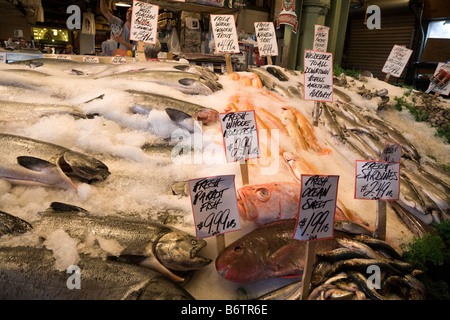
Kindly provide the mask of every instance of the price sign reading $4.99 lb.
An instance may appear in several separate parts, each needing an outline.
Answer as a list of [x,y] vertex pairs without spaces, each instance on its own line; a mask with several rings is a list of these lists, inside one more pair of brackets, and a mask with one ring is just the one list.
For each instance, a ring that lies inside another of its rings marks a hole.
[[333,238],[334,232],[334,220],[339,176],[305,175],[301,175],[301,193],[299,210],[296,229],[293,239],[308,241]]

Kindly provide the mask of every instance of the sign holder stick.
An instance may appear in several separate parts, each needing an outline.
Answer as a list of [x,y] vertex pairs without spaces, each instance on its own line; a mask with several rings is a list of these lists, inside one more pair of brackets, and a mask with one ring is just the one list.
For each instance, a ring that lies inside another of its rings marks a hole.
[[377,210],[376,227],[373,235],[374,237],[384,241],[386,238],[386,201],[382,200],[377,200],[376,203]]
[[267,64],[269,65],[273,65],[273,64],[271,56],[267,56]]
[[302,290],[301,299],[303,300],[307,300],[309,295],[309,289],[312,275],[312,271],[315,258],[315,253],[317,241],[309,241],[306,243],[305,264],[302,277]]
[[217,252],[217,254],[220,254],[225,248],[225,237],[223,233],[215,236]]
[[390,73],[387,73],[385,78],[384,81],[387,82],[388,82],[391,75]]
[[314,117],[313,122],[313,126],[318,126],[320,110],[320,103],[319,101],[315,101],[314,104],[314,112],[313,110]]
[[230,53],[225,53],[225,57],[226,63],[227,74],[231,74],[233,72],[232,68],[231,55]]

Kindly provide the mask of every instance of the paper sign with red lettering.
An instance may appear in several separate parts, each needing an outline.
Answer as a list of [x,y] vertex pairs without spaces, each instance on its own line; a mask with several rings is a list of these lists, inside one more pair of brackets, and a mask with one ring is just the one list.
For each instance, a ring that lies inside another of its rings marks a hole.
[[240,52],[237,34],[236,29],[234,15],[210,15],[210,16],[215,44],[216,52],[227,53],[238,53]]
[[133,7],[131,24],[130,35],[130,40],[146,42],[146,43],[155,44],[157,39],[157,34],[159,6],[139,1],[133,0]]
[[236,196],[235,179],[235,175],[224,175],[218,176],[188,180],[190,196],[196,229],[197,238],[204,238],[224,233],[241,229]]
[[255,22],[254,24],[255,28],[255,32],[257,40],[259,53],[260,56],[278,56],[278,47],[276,37],[275,30],[273,22]]
[[399,200],[400,184],[400,162],[394,162],[372,161],[356,160],[356,167],[355,198],[358,199],[385,200]]
[[333,100],[333,58],[331,53],[311,50],[305,50],[304,61],[304,100],[332,102]]
[[394,45],[393,49],[391,50],[390,54],[383,67],[382,72],[389,74],[395,77],[400,77],[413,51],[402,46]]
[[301,175],[301,192],[299,209],[296,229],[293,238],[299,240],[307,241],[333,238],[334,234],[334,220],[337,196],[339,176],[329,175],[330,176],[318,175]]
[[244,111],[224,113],[220,114],[222,132],[224,140],[224,144],[227,162],[234,162],[251,159],[258,158],[260,157],[259,141],[254,109],[249,111]]
[[449,95],[450,91],[450,63],[438,63],[438,65],[436,69],[430,82],[430,84],[426,92],[435,91],[433,92],[438,93],[444,95]]

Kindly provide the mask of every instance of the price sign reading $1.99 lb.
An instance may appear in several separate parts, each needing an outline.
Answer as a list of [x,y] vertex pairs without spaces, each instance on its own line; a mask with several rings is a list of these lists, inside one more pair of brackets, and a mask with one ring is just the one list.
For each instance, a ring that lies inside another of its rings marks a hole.
[[218,176],[188,180],[191,201],[196,229],[197,238],[204,238],[224,233],[241,229],[237,204],[235,184],[234,183],[235,175],[224,175]]
[[308,241],[333,238],[334,232],[334,220],[339,176],[307,175],[301,175],[301,193],[299,210],[296,229],[293,239]]

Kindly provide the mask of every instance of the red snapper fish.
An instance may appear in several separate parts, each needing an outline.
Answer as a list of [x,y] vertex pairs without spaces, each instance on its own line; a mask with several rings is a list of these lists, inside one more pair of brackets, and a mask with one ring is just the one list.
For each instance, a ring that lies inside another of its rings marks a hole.
[[[226,247],[217,257],[215,263],[217,272],[227,280],[240,283],[255,282],[268,279],[283,277],[302,276],[304,267],[304,260],[306,248],[306,242],[293,239],[293,236],[296,224],[296,219],[286,219],[269,223],[250,232]],[[335,239],[328,239],[317,242],[316,252],[326,252],[334,249],[340,246]],[[335,237],[345,237],[345,234],[335,230]]]
[[[244,186],[237,190],[238,197],[238,209],[241,217],[260,225],[277,220],[296,218],[298,214],[298,208],[300,199],[301,187],[300,183],[286,182],[272,182],[270,183]],[[335,220],[348,220],[340,208],[336,208]]]

